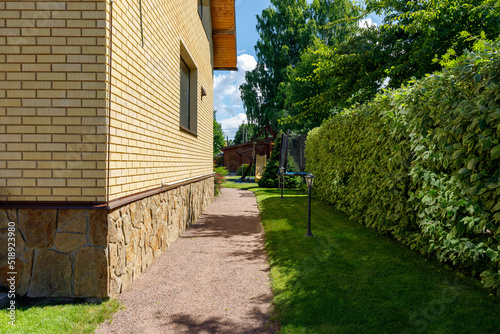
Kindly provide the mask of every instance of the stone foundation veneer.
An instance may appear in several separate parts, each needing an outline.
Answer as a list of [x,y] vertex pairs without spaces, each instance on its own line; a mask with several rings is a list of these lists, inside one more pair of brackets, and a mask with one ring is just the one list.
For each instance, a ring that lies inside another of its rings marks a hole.
[[7,286],[7,232],[8,222],[16,222],[16,269],[17,273],[16,292],[19,296],[38,297],[53,297],[100,298],[115,297],[133,281],[198,218],[213,200],[214,188],[213,177],[178,187],[125,205],[112,210],[96,209],[85,210],[79,209],[0,209],[0,287]]

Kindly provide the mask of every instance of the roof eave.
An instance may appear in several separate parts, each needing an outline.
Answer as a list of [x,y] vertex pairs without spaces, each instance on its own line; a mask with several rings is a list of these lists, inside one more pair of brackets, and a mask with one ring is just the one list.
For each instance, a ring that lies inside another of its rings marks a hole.
[[210,2],[212,19],[212,37],[214,53],[214,70],[222,70],[237,71],[237,58],[236,35],[235,0],[213,0]]

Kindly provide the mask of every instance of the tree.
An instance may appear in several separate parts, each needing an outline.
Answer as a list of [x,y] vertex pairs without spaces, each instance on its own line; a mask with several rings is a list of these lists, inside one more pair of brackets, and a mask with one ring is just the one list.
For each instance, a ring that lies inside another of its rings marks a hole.
[[260,37],[255,47],[258,64],[255,69],[246,73],[246,81],[240,88],[241,94],[249,121],[259,127],[268,125],[276,129],[278,125],[277,120],[283,116],[284,97],[280,96],[278,88],[283,80],[287,66],[298,61],[302,52],[311,42],[311,38],[317,30],[314,21],[308,20],[309,6],[305,0],[271,0],[271,6],[263,11],[261,15],[257,17],[257,27]]
[[242,123],[238,128],[233,141],[233,145],[237,145],[251,140],[257,133],[257,128],[255,125]]
[[333,47],[328,47],[323,41],[318,41],[303,53],[300,62],[293,68],[289,68],[288,79],[283,87],[286,97],[286,106],[289,112],[289,116],[281,120],[287,127],[300,133],[304,133],[322,124],[324,120],[355,103],[360,103],[372,99],[379,90],[387,76],[385,72],[387,59],[387,51],[378,41],[380,37],[380,31],[375,28],[367,28],[348,40]]
[[213,156],[217,155],[221,152],[220,149],[221,148],[225,146],[225,141],[224,134],[222,130],[222,125],[216,121],[216,111],[214,111],[213,128]]
[[298,132],[305,132],[321,124],[323,120],[351,105],[370,100],[384,87],[397,88],[408,82],[414,77],[419,78],[440,69],[440,64],[433,62],[434,57],[440,58],[452,48],[457,58],[472,47],[473,40],[461,37],[463,31],[476,36],[481,34],[486,38],[496,38],[500,32],[500,5],[489,0],[407,1],[400,0],[373,0],[368,2],[368,10],[386,14],[383,26],[362,29],[344,41],[332,46],[322,42],[317,42],[303,53],[299,62],[288,70],[288,79],[282,87],[286,101],[288,116],[281,121]]
[[325,44],[329,46],[333,46],[346,41],[358,30],[358,22],[363,12],[360,7],[359,7],[349,0],[313,0],[310,9],[310,18],[316,23],[317,29],[317,37]]
[[249,121],[260,127],[268,125],[275,129],[279,129],[281,124],[279,120],[288,116],[289,112],[286,107],[286,92],[283,87],[287,79],[287,68],[295,66],[300,60],[301,54],[319,38],[327,45],[332,45],[344,41],[356,31],[358,21],[361,10],[349,0],[314,0],[310,6],[305,0],[271,0],[271,6],[263,11],[261,15],[257,17],[257,27],[260,37],[255,48],[258,63],[255,69],[246,73],[246,82],[239,87]]
[[380,28],[382,32],[380,42],[391,53],[387,53],[388,61],[386,72],[390,78],[389,87],[398,88],[413,77],[421,78],[426,74],[440,69],[440,65],[432,61],[435,57],[445,55],[449,49],[454,49],[458,57],[468,50],[472,49],[473,41],[461,38],[461,32],[466,31],[471,35],[478,36],[483,32],[486,38],[494,40],[500,33],[500,16],[498,3],[490,0],[442,0],[438,1],[374,0],[368,0],[367,8],[376,12],[385,14],[384,24]]

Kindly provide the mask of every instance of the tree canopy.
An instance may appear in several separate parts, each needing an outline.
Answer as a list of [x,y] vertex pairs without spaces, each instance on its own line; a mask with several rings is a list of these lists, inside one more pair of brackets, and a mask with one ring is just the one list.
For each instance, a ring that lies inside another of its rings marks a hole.
[[242,123],[238,128],[233,141],[233,145],[236,145],[244,143],[251,140],[257,133],[257,128],[255,125]]
[[[273,1],[271,7],[264,10],[258,21],[259,40],[256,46],[258,64],[255,70],[247,73],[246,82],[240,88],[248,119],[259,126],[269,125],[277,129],[292,129],[303,133],[319,125],[328,117],[351,105],[370,100],[383,88],[397,88],[415,78],[420,78],[441,68],[440,64],[432,60],[448,54],[451,48],[457,58],[472,47],[472,39],[464,38],[464,34],[494,39],[500,35],[500,6],[497,0],[433,0],[429,1],[383,0],[368,0],[364,9],[347,0],[314,0],[310,6],[304,0]],[[365,28],[357,27],[359,19],[371,12],[386,16],[382,25]]]
[[346,18],[358,14],[360,9],[348,0],[316,0],[310,5],[304,0],[271,0],[271,6],[263,11],[261,15],[257,17],[257,28],[260,37],[255,47],[258,64],[255,69],[246,74],[246,81],[240,88],[241,94],[249,121],[260,127],[268,125],[276,129],[280,128],[278,120],[287,116],[284,91],[280,88],[287,79],[287,67],[296,65],[300,60],[301,54],[312,45],[317,38],[323,39],[328,44],[333,44],[346,39],[355,25],[355,20],[347,20]]
[[224,134],[222,129],[222,125],[216,121],[216,111],[214,111],[213,128],[213,154],[214,156],[220,153],[220,148],[224,147],[225,145],[225,141]]

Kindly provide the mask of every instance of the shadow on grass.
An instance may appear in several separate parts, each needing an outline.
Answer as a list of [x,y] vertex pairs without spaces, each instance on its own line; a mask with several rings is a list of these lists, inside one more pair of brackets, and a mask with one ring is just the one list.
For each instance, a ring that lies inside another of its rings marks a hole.
[[299,190],[288,190],[289,195],[282,201],[275,190],[253,189],[257,194],[262,219],[266,233],[266,248],[271,264],[271,273],[275,297],[274,302],[282,328],[282,333],[499,333],[500,299],[488,295],[488,291],[482,288],[477,280],[466,278],[450,270],[445,270],[445,266],[414,252],[390,238],[378,235],[373,231],[350,220],[344,215],[325,204],[313,202],[312,217],[312,231],[316,238],[304,238],[307,228],[307,196]]

